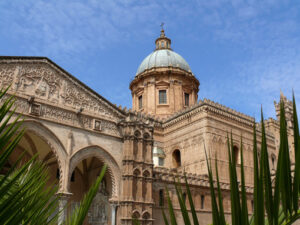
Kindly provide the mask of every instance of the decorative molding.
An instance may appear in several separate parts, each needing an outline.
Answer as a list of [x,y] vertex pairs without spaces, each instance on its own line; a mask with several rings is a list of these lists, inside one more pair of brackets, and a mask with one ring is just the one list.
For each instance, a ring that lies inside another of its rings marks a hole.
[[102,124],[101,120],[95,119],[93,121],[93,129],[97,131],[101,131],[102,129]]
[[30,104],[29,110],[29,114],[36,116],[40,116],[41,112],[41,104],[31,103],[33,104]]
[[[73,111],[63,109],[58,106],[56,107],[52,105],[47,105],[36,101],[30,105],[27,100],[27,99],[17,96],[16,97],[15,105],[17,106],[16,112],[25,115],[29,115],[29,116],[33,115],[37,116],[37,114],[32,112],[32,105],[40,105],[40,110],[38,115],[40,119],[43,119],[57,123],[63,124],[76,127],[83,129],[90,130],[94,130],[94,123],[95,119],[101,123],[101,133],[110,135],[112,136],[121,137],[119,129],[115,122],[93,117],[86,115],[82,115],[78,116],[75,110]],[[7,95],[1,100],[3,101],[11,95]]]
[[0,57],[0,86],[4,87],[12,84],[11,91],[19,93],[28,96],[33,96],[36,98],[44,100],[54,104],[62,105],[62,107],[67,106],[77,109],[83,108],[86,111],[99,116],[104,115],[116,121],[124,116],[124,112],[114,106],[102,97],[65,71],[47,58],[35,57]]
[[194,115],[200,112],[210,112],[217,115],[221,116],[223,119],[227,119],[234,120],[248,127],[253,125],[254,119],[254,118],[234,110],[230,108],[220,104],[207,99],[202,100],[204,101],[199,101],[198,103],[176,113],[165,120],[162,126],[165,128],[169,127],[178,122]]
[[[185,184],[184,172],[177,172],[174,170],[163,167],[154,167],[153,172],[154,182],[170,183],[174,183],[174,177],[176,177],[179,183],[183,185]],[[209,188],[209,180],[207,175],[200,175],[188,173],[186,173],[186,177],[188,182],[191,186],[205,187]],[[224,190],[230,190],[230,183],[228,183],[220,182],[221,189]],[[252,188],[254,187],[246,186],[246,192],[249,193],[253,193],[254,189]],[[214,185],[216,186],[216,181],[214,181]]]

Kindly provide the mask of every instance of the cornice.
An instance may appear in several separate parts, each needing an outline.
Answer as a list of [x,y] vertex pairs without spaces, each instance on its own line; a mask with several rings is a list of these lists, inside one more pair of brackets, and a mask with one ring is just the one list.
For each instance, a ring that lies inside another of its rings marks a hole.
[[[207,175],[201,175],[188,173],[184,174],[183,172],[176,172],[175,170],[163,167],[156,167],[153,169],[154,181],[155,182],[174,183],[174,180],[176,177],[176,181],[183,185],[185,184],[185,174],[188,184],[192,186],[205,187],[209,187],[209,180]],[[222,190],[230,190],[230,183],[228,183],[220,182],[220,186]],[[253,193],[254,189],[250,186],[246,186],[246,192],[249,193]],[[214,181],[214,185],[216,186],[216,181]]]
[[184,119],[200,112],[201,111],[210,112],[214,114],[218,115],[231,120],[234,120],[247,126],[253,126],[254,120],[254,118],[245,114],[241,113],[230,108],[220,104],[207,99],[203,99],[205,100],[200,100],[197,104],[193,105],[190,107],[176,113],[165,120],[162,127],[166,128]]
[[141,80],[147,77],[151,76],[153,77],[158,76],[171,74],[183,76],[184,78],[191,79],[197,84],[197,88],[200,84],[199,80],[195,77],[193,73],[191,72],[186,71],[178,67],[174,67],[170,66],[168,67],[160,67],[148,69],[141,73],[135,76],[133,80],[131,81],[129,87],[131,91],[133,87],[133,86]]

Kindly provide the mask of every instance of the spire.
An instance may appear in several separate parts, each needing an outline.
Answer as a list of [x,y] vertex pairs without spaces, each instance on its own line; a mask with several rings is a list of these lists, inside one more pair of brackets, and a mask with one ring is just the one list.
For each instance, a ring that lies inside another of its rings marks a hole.
[[156,50],[164,49],[168,49],[171,50],[171,40],[167,37],[165,36],[165,32],[163,27],[164,25],[164,23],[161,23],[161,30],[160,37],[156,39],[155,43],[156,45]]
[[161,26],[161,33],[160,37],[163,38],[165,37],[164,28],[163,29],[164,23],[162,22],[160,26]]

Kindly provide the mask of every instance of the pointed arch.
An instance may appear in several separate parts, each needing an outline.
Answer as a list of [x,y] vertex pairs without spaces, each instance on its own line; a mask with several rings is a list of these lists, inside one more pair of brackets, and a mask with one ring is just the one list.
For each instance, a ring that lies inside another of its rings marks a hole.
[[62,188],[62,183],[64,178],[63,167],[63,163],[62,163],[67,156],[67,153],[62,143],[58,137],[47,127],[42,123],[38,121],[29,119],[22,122],[22,128],[25,128],[26,131],[32,132],[32,133],[40,138],[48,145],[55,156],[58,166],[60,173],[59,185],[60,191]]
[[142,212],[142,218],[145,219],[150,219],[151,216],[150,213],[146,210]]
[[147,169],[146,168],[143,172],[143,176],[147,178],[148,176],[149,178],[151,174],[149,170]]
[[109,175],[112,181],[112,197],[115,198],[119,195],[120,183],[119,185],[121,178],[121,171],[115,159],[105,150],[101,147],[96,145],[91,145],[93,146],[88,146],[77,151],[71,156],[70,161],[70,165],[68,179],[70,179],[72,172],[76,167],[79,163],[85,159],[92,157],[96,157],[100,161],[105,164],[107,165],[107,172]]
[[133,173],[134,176],[140,176],[141,174],[140,169],[138,168],[134,168]]
[[133,209],[132,216],[133,218],[138,219],[140,218],[140,214],[138,210],[136,208],[134,211]]

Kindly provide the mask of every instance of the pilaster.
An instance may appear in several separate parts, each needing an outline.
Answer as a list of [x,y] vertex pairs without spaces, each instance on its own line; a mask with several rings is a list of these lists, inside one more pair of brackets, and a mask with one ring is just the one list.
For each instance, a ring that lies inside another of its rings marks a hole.
[[149,120],[133,113],[129,113],[128,117],[123,121],[119,122],[123,132],[123,141],[124,141],[122,177],[123,185],[123,193],[121,194],[123,198],[120,203],[121,217],[121,225],[132,225],[132,218],[135,217],[143,224],[153,224],[152,209],[153,202],[152,195],[152,186],[153,182],[152,178],[153,170],[152,154],[153,144],[153,124],[149,123]]

